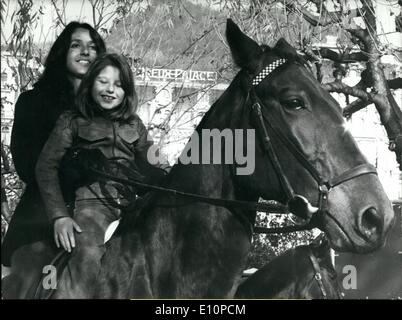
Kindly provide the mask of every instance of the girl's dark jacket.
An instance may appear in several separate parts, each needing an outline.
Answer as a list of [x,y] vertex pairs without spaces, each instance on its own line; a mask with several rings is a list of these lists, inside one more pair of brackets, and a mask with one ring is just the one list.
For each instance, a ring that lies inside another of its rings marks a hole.
[[[79,147],[83,149],[99,150],[106,161],[110,159],[116,159],[127,167],[132,164],[138,169],[138,159],[142,162],[148,162],[148,157],[157,155],[151,151],[148,156],[148,150],[153,144],[144,125],[139,117],[135,116],[130,120],[123,123],[103,116],[96,116],[88,120],[73,112],[65,112],[59,119],[41,153],[36,166],[36,176],[49,218],[52,220],[69,215],[62,192],[59,173],[64,156],[72,147]],[[95,194],[101,198],[106,197],[98,182],[94,181],[78,187],[75,196],[77,200],[89,198],[93,198]],[[113,176],[120,175],[116,171]],[[148,174],[141,169],[141,173]]]
[[3,265],[10,266],[12,253],[21,246],[41,240],[52,238],[52,227],[45,211],[44,207],[35,178],[35,168],[38,157],[54,126],[61,113],[72,108],[74,99],[72,90],[65,90],[62,92],[55,92],[44,87],[36,87],[32,90],[26,91],[19,96],[15,106],[14,117],[14,121],[11,138],[11,144],[10,148],[16,172],[26,185],[24,192],[15,210],[1,248],[1,261]]

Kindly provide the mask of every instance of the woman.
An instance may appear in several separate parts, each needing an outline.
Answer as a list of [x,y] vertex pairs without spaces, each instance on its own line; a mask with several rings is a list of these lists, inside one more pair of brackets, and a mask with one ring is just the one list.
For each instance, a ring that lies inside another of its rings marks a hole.
[[74,107],[74,98],[82,78],[97,55],[106,51],[104,42],[96,30],[86,23],[70,22],[56,40],[49,52],[45,64],[45,70],[33,89],[21,94],[15,106],[14,122],[11,139],[11,151],[14,164],[19,177],[26,183],[26,188],[11,220],[9,228],[2,245],[2,265],[11,266],[11,257],[15,250],[22,246],[51,237],[52,227],[45,213],[43,202],[40,196],[34,172],[38,157],[56,122],[61,113]]

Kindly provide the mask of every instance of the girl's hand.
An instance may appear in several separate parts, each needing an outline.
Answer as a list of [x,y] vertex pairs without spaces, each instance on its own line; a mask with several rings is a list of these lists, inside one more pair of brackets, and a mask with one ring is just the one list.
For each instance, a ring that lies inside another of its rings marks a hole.
[[72,218],[68,217],[63,217],[57,219],[54,223],[54,237],[57,247],[60,248],[60,244],[66,251],[71,252],[72,248],[75,248],[75,243],[74,230],[80,233],[82,232],[80,227]]

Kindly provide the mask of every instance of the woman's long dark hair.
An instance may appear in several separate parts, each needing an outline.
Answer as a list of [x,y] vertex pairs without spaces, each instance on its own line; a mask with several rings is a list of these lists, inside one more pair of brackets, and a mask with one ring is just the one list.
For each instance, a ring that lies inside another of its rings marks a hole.
[[[99,55],[92,63],[83,78],[79,87],[76,99],[76,106],[78,111],[85,119],[90,120],[94,117],[95,114],[101,114],[106,115],[112,119],[123,123],[128,122],[135,117],[138,103],[138,100],[134,85],[134,80],[133,73],[127,60],[121,55],[113,53]],[[96,104],[92,96],[92,88],[96,78],[106,66],[112,66],[117,68],[120,72],[120,79],[122,88],[125,94],[121,105],[111,110],[105,110]]]
[[45,70],[35,85],[36,88],[42,88],[47,90],[53,94],[57,94],[61,91],[72,87],[72,85],[68,79],[68,73],[66,65],[67,55],[71,42],[71,35],[79,28],[85,29],[89,31],[90,36],[95,44],[97,53],[100,54],[104,53],[106,50],[105,44],[102,38],[99,34],[93,27],[86,23],[81,23],[76,21],[72,21],[66,26],[54,43],[49,52],[45,62]]

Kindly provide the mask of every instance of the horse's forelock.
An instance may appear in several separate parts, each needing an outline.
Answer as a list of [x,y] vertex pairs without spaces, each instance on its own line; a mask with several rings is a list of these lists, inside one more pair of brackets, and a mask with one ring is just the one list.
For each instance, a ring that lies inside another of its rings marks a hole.
[[268,53],[272,51],[272,48],[270,46],[263,44],[260,46],[262,50],[264,53]]

